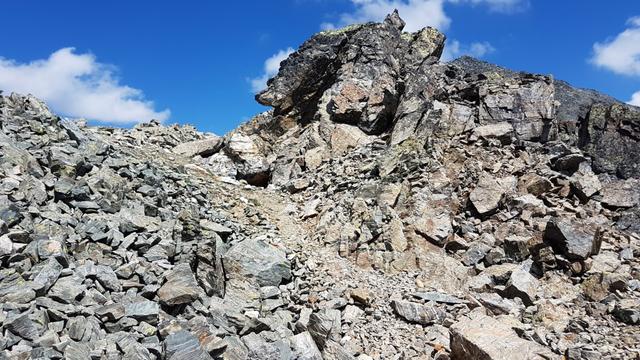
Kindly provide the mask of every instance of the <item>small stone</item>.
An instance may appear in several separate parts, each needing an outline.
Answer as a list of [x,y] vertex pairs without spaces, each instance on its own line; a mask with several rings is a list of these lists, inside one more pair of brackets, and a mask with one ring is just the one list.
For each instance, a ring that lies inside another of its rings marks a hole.
[[86,343],[76,342],[71,341],[64,349],[64,358],[70,360],[84,360],[91,359],[91,349]]
[[468,248],[462,256],[461,260],[465,265],[470,266],[474,265],[482,261],[491,249],[492,248],[488,245],[479,241],[475,241],[470,243]]
[[96,268],[96,277],[99,282],[108,290],[117,292],[122,291],[122,286],[115,273],[110,267],[102,265],[98,265]]
[[513,126],[507,122],[500,122],[502,123],[491,124],[477,127],[473,129],[473,135],[479,138],[490,139],[496,139],[500,140],[504,144],[510,142],[511,138],[515,134]]
[[54,258],[50,258],[40,269],[33,279],[33,286],[34,290],[39,293],[46,293],[51,287],[58,279],[64,267]]
[[29,318],[28,314],[23,314],[14,318],[5,320],[4,325],[5,328],[10,331],[14,334],[19,336],[27,340],[35,341],[40,335],[40,333],[34,321]]
[[1,236],[0,237],[0,258],[4,256],[11,255],[13,251],[13,244],[9,237],[7,235],[3,235]]
[[124,305],[124,315],[135,319],[141,321],[145,321],[151,324],[155,324],[157,323],[160,310],[160,307],[158,303],[144,299],[138,298],[137,300],[130,303]]
[[223,237],[226,237],[233,233],[233,230],[223,225],[204,219],[199,221],[200,226],[204,229],[210,231],[212,231],[218,234]]
[[449,213],[444,212],[437,214],[425,214],[416,221],[414,225],[416,232],[425,237],[432,242],[440,246],[444,245],[448,238],[453,233],[453,229],[451,221],[451,217]]
[[3,205],[0,204],[0,219],[7,227],[11,227],[19,223],[23,218],[22,212],[15,204],[11,204]]
[[371,301],[372,301],[371,295],[369,291],[363,288],[357,288],[350,291],[350,297],[356,302],[361,304],[365,306],[367,306],[371,305]]
[[635,325],[640,324],[640,301],[637,299],[624,299],[617,303],[613,312],[614,316],[620,321],[627,324],[631,325]]
[[418,298],[427,302],[434,302],[453,305],[466,303],[466,301],[460,299],[454,296],[447,294],[435,291],[430,291],[426,292],[418,292],[413,294],[414,297]]
[[579,169],[581,163],[585,162],[587,159],[583,155],[579,154],[569,154],[558,159],[554,162],[553,167],[555,170],[564,172],[569,174],[573,174],[575,172]]
[[602,190],[602,204],[611,208],[630,208],[640,204],[640,183],[634,179],[623,181],[616,181],[605,185]]

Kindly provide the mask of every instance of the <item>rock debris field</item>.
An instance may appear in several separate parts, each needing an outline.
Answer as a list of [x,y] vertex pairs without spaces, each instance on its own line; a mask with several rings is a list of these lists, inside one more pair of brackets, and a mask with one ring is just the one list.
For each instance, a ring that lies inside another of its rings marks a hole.
[[0,359],[184,360],[461,359],[499,360],[506,359],[639,359],[640,351],[640,109],[591,90],[577,89],[553,77],[512,71],[468,57],[441,63],[445,37],[433,28],[403,33],[404,22],[395,12],[382,21],[316,34],[285,60],[257,101],[272,108],[222,137],[202,133],[190,126],[165,126],[153,121],[128,129],[87,126],[82,120],[62,120],[35,97],[16,94],[0,95]]

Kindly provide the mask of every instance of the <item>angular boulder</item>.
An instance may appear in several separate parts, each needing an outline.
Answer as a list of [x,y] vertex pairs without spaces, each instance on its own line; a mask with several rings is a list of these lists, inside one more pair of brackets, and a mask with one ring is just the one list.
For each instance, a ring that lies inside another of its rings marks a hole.
[[171,306],[190,303],[199,297],[202,291],[199,286],[191,269],[188,263],[180,263],[171,270],[166,273],[165,277],[167,281],[165,283],[158,291],[158,297],[163,304]]
[[240,242],[229,249],[225,254],[222,259],[225,272],[229,278],[238,278],[256,282],[260,286],[278,286],[283,280],[287,280],[291,278],[291,265],[284,252],[261,240],[253,239],[248,239]]
[[571,260],[584,260],[591,256],[599,253],[602,240],[599,230],[594,233],[585,232],[585,225],[555,217],[550,219],[547,223],[544,234],[544,240],[550,244],[556,251],[564,255]]
[[470,359],[479,360],[512,360],[516,359],[529,360],[545,360],[558,358],[559,357],[538,343],[520,338],[511,326],[486,315],[477,315],[473,318],[466,318],[451,326],[450,335],[451,359],[456,360]]
[[198,140],[197,140],[180,144],[173,148],[172,152],[188,157],[192,157],[198,155],[205,157],[212,155],[221,149],[223,142],[223,138],[216,136]]

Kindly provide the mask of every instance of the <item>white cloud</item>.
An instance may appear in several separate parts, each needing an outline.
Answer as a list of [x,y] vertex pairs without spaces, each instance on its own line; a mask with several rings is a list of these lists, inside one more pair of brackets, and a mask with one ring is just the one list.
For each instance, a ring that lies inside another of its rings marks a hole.
[[170,115],[170,110],[155,111],[153,103],[144,99],[142,91],[120,84],[114,73],[114,67],[97,62],[93,54],[76,54],[74,48],[63,48],[53,53],[46,59],[37,60],[27,63],[20,63],[10,59],[0,58],[0,89],[6,92],[30,93],[48,103],[53,110],[67,116],[84,118],[92,120],[117,124],[128,124],[155,119],[164,122]]
[[640,91],[637,92],[633,94],[631,99],[628,103],[632,105],[634,105],[640,107]]
[[256,78],[250,79],[251,86],[254,93],[257,93],[265,89],[267,85],[267,81],[278,73],[281,62],[287,58],[290,54],[294,52],[294,48],[288,47],[287,49],[281,50],[267,59],[264,63],[264,72],[262,76]]
[[472,56],[477,58],[481,58],[495,51],[495,48],[488,42],[475,42],[468,45],[462,44],[456,40],[450,40],[445,44],[445,48],[442,57],[442,61],[449,61],[459,57],[463,55],[467,55]]
[[342,13],[337,24],[324,22],[320,27],[324,30],[332,29],[355,23],[364,23],[372,21],[379,22],[395,9],[398,9],[400,15],[406,23],[405,31],[413,32],[429,26],[445,31],[450,27],[451,20],[446,13],[444,7],[445,3],[485,5],[492,11],[501,12],[511,12],[525,8],[529,5],[529,0],[350,0],[356,9],[351,13]]
[[594,55],[591,60],[595,65],[623,75],[633,75],[640,76],[640,15],[629,19],[627,23],[629,27],[615,37],[604,42],[600,43],[595,43],[593,47],[594,51]]

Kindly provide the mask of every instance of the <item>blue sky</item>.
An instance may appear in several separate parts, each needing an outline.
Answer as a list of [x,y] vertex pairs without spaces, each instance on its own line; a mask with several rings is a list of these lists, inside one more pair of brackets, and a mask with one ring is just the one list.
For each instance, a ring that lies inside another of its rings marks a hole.
[[250,1],[136,1],[22,0],[3,3],[0,18],[5,30],[0,49],[0,90],[30,92],[46,100],[58,113],[126,126],[153,116],[173,122],[194,124],[201,130],[223,134],[264,109],[253,100],[253,92],[265,76],[265,65],[271,74],[279,59],[321,28],[340,26],[352,22],[378,20],[389,9],[398,6],[410,29],[434,24],[448,35],[448,57],[469,53],[510,68],[554,75],[577,86],[597,89],[625,101],[631,101],[632,95],[640,90],[640,16],[640,1],[620,0],[599,1],[517,0],[300,0]]

